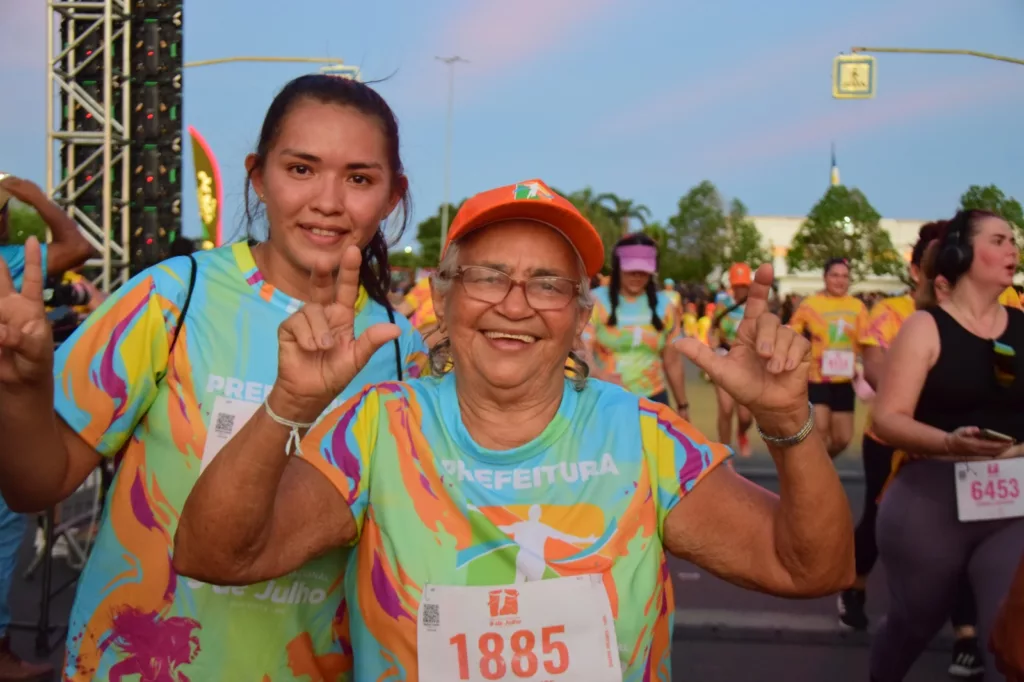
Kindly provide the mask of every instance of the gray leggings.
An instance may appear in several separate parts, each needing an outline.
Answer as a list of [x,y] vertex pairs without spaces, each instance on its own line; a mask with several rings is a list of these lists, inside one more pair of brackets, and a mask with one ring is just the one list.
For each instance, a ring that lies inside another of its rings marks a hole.
[[943,626],[950,613],[957,595],[961,577],[967,573],[977,602],[979,640],[985,656],[986,682],[1002,680],[987,649],[989,632],[1000,602],[1008,591],[1024,545],[1024,518],[964,523],[958,520],[953,463],[916,460],[903,466],[882,498],[877,519],[877,541],[889,591],[889,610],[886,620],[872,640],[870,673],[874,682],[901,682],[919,656]]

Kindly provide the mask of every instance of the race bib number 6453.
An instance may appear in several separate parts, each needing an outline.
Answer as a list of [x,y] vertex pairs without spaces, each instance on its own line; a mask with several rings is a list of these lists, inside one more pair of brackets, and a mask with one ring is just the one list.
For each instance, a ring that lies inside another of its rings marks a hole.
[[621,682],[622,678],[616,637],[608,597],[599,575],[580,576],[492,587],[460,587],[429,585],[425,588],[418,615],[417,636],[419,679],[425,682],[490,682],[495,680]]
[[956,488],[959,520],[965,522],[1024,517],[1024,496],[1021,491],[1024,486],[1024,457],[1010,459],[966,463],[962,462],[955,464],[956,480]]

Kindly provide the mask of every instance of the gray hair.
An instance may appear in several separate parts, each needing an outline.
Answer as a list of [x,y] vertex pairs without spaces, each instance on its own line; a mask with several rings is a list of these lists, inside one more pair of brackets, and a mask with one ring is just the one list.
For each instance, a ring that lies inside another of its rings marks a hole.
[[[442,296],[447,296],[454,281],[457,270],[460,250],[458,241],[449,244],[435,272],[431,277],[432,288]],[[445,336],[431,348],[429,354],[431,369],[434,376],[440,376],[449,372],[453,366],[449,338]],[[585,387],[590,373],[589,363],[574,349],[568,353],[567,359],[572,364],[566,366],[575,390],[580,391]],[[590,289],[590,281],[581,257],[577,254],[578,289],[577,304],[581,313],[590,309],[593,305]]]

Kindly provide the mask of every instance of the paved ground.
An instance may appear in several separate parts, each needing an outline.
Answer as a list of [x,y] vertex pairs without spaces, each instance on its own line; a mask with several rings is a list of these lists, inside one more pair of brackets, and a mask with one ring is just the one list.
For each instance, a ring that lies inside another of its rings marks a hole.
[[[867,682],[868,637],[857,637],[841,632],[837,626],[834,598],[803,601],[782,600],[733,587],[684,562],[675,561],[671,569],[676,580],[677,624],[673,680],[704,682]],[[693,375],[689,382],[689,399],[695,424],[710,435],[714,433],[714,399],[709,387]],[[922,682],[946,679],[945,671],[949,660],[947,643],[939,639],[917,665],[905,682]],[[39,612],[39,584],[19,578],[12,595],[14,618],[34,622]],[[859,516],[863,498],[863,485],[857,480],[859,457],[856,449],[838,461],[852,509]],[[761,443],[751,460],[737,462],[740,469],[757,482],[774,488],[771,461]],[[876,623],[885,608],[884,574],[878,569],[870,584],[869,610]],[[65,624],[74,587],[57,596],[50,611],[54,622]],[[14,632],[15,649],[26,654],[32,653],[36,638],[34,632]],[[54,578],[58,586],[75,576],[62,562],[57,562]],[[61,633],[51,635],[56,646],[49,659],[58,665],[63,654]],[[30,547],[24,547],[23,565],[29,559]]]

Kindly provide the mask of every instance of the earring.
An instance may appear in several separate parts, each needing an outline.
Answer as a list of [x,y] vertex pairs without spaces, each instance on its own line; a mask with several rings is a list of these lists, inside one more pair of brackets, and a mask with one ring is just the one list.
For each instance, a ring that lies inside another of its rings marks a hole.
[[259,201],[265,203],[265,195],[263,194],[259,194],[258,197]]

